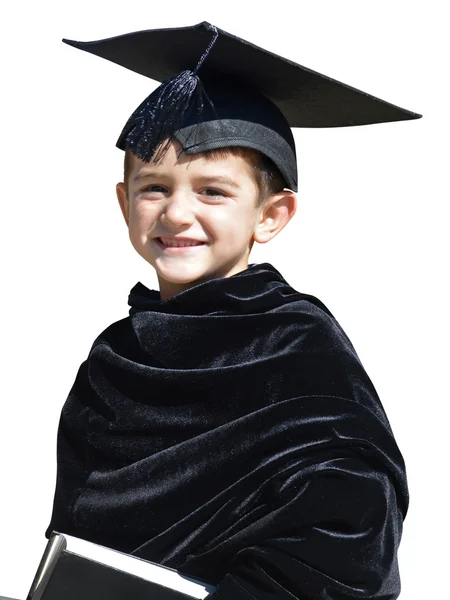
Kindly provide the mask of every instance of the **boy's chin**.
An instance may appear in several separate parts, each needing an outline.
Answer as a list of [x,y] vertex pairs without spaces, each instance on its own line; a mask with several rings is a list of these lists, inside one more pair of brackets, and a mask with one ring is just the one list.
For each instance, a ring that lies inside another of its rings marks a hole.
[[225,258],[221,261],[201,260],[178,260],[170,261],[157,259],[151,263],[157,274],[159,281],[163,281],[169,284],[182,285],[192,285],[213,279],[227,277],[233,274],[248,268],[248,261],[243,260],[243,257],[238,257],[234,260],[229,258]]
[[244,270],[249,267],[244,266],[230,270],[222,267],[224,265],[219,265],[215,268],[212,266],[205,267],[190,265],[185,265],[182,267],[172,269],[167,268],[160,269],[155,267],[160,286],[163,282],[169,285],[190,287],[213,279],[227,277],[236,272]]
[[194,265],[186,263],[185,265],[169,266],[160,267],[157,263],[154,267],[156,271],[158,278],[168,283],[179,284],[187,284],[194,283],[198,280],[207,280],[215,277],[214,272],[212,272],[210,268],[202,265]]

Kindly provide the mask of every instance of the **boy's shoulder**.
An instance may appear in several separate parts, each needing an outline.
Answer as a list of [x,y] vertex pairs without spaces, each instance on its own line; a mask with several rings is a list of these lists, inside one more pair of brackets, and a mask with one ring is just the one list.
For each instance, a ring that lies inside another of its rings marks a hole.
[[127,340],[129,344],[133,336],[133,329],[129,315],[110,324],[102,331],[98,334],[93,343],[91,348],[91,352],[97,347],[101,345],[107,345],[113,347],[117,346],[119,339],[122,347],[127,345]]
[[[291,318],[285,320],[285,328],[301,329],[304,333],[311,325],[311,332],[315,337],[320,329],[322,339],[334,340],[334,347],[339,342],[351,346],[351,342],[343,329],[329,308],[316,296],[298,291],[290,287],[289,292],[286,297],[280,299],[279,305],[275,307],[272,305],[269,310],[257,313],[260,320],[266,313],[268,324],[272,321],[273,313],[290,313]],[[113,351],[133,355],[140,343],[141,334],[148,335],[156,335],[156,330],[161,324],[160,319],[152,319],[156,315],[148,306],[134,307],[129,315],[110,324],[97,335],[91,347],[91,353],[100,346],[109,348]],[[205,318],[205,327],[202,334],[207,335],[208,328],[206,324],[208,320],[208,313],[199,318]],[[180,324],[181,314],[166,315],[172,317]],[[132,313],[141,313],[137,319]],[[211,318],[217,318],[216,314],[212,313]],[[184,315],[187,320],[190,315]]]

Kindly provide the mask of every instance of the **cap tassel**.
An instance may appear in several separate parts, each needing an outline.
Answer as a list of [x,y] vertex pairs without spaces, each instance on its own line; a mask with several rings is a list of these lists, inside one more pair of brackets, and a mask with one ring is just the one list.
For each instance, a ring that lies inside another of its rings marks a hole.
[[218,37],[217,27],[211,26],[215,35],[193,71],[185,70],[162,83],[153,93],[148,96],[134,112],[125,126],[116,145],[123,149],[129,148],[137,157],[146,162],[152,160],[158,162],[164,157],[173,139],[173,134],[183,126],[187,114],[194,105],[199,122],[205,98],[212,104],[205,92],[197,73]]

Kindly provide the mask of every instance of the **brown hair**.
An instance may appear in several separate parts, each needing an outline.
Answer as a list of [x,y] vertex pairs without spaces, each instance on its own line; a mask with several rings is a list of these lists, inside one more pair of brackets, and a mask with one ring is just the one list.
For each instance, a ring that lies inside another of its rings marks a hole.
[[[256,208],[262,206],[267,198],[271,195],[281,191],[287,186],[284,178],[271,159],[255,149],[238,146],[236,147],[227,147],[204,151],[199,153],[208,160],[215,160],[225,158],[230,155],[243,157],[250,167],[259,191]],[[126,150],[124,162],[124,181],[126,184],[130,169],[130,150]]]

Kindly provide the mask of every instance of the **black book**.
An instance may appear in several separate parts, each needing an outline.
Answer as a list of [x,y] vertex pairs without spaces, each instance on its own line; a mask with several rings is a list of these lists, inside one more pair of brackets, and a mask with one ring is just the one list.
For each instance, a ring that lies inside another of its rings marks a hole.
[[99,545],[69,535],[53,532],[46,547],[26,600],[96,600],[103,598],[110,600],[183,600],[203,599],[210,593],[214,592],[215,587],[184,575],[175,570]]

